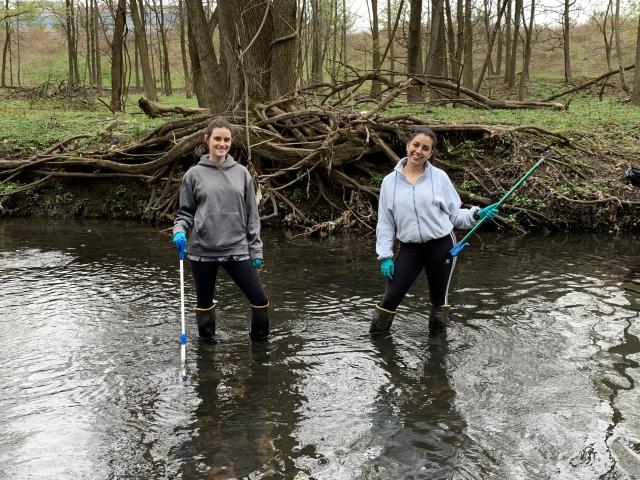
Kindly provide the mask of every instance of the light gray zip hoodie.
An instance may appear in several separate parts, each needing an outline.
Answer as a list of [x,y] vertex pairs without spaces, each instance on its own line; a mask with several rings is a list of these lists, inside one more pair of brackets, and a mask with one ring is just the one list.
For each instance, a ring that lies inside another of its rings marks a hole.
[[473,217],[473,212],[479,208],[464,209],[460,208],[462,203],[460,198],[448,176],[445,172],[427,162],[424,173],[413,186],[406,178],[403,172],[405,157],[398,162],[393,171],[384,178],[381,186],[376,233],[376,252],[379,259],[393,257],[393,243],[395,238],[404,243],[424,243],[430,240],[441,238],[451,233],[454,227],[465,229],[473,227],[477,222]]
[[262,243],[260,236],[260,222],[253,182],[247,169],[235,161],[231,155],[227,155],[222,167],[210,160],[208,154],[201,156],[199,163],[188,170],[182,180],[179,199],[179,210],[174,223],[173,233],[191,231],[188,242],[188,254],[200,256],[250,255],[251,259],[263,258]]

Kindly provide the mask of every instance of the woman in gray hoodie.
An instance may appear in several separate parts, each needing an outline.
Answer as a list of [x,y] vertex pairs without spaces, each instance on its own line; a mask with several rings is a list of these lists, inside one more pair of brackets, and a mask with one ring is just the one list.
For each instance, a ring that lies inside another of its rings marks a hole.
[[[399,161],[393,171],[383,179],[379,200],[376,249],[382,275],[387,279],[384,295],[381,303],[376,306],[370,329],[370,334],[381,334],[387,332],[390,328],[398,306],[422,270],[426,271],[431,305],[429,324],[430,331],[442,331],[448,319],[447,299],[449,286],[456,260],[449,252],[456,242],[454,228],[470,229],[483,217],[491,219],[499,212],[494,204],[481,208],[461,209],[461,200],[447,174],[430,163],[436,144],[436,137],[434,131],[424,128],[413,133],[406,146],[407,156]],[[397,239],[400,246],[394,259],[393,243]]]
[[[222,266],[251,303],[250,337],[255,340],[267,339],[269,331],[268,308],[269,303],[256,270],[263,265],[263,246],[260,237],[260,221],[253,182],[250,174],[245,167],[237,163],[229,153],[231,142],[231,126],[225,118],[217,117],[210,122],[204,136],[209,152],[201,157],[199,162],[188,170],[182,180],[179,199],[179,209],[173,226],[173,243],[181,253],[187,249],[196,289],[197,303],[195,310],[199,334],[204,341],[213,341],[216,327],[215,303],[213,299],[218,268]],[[190,232],[187,246],[186,232]]]

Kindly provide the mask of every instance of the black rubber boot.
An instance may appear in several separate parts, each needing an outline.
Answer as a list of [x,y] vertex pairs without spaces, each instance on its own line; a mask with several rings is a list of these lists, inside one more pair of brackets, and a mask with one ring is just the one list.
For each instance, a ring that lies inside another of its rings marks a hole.
[[216,325],[215,302],[210,308],[195,308],[196,317],[198,328],[198,332],[201,339],[206,342],[213,342],[215,335]]
[[268,339],[269,331],[268,304],[264,306],[258,307],[252,305],[251,309],[250,328],[249,335],[252,340],[262,341]]
[[386,333],[389,331],[395,315],[395,312],[383,309],[379,306],[377,304],[373,314],[373,318],[370,327],[369,333],[372,335],[377,335]]
[[443,306],[431,306],[429,321],[429,332],[433,334],[437,334],[441,333],[446,332],[446,327],[448,323],[449,319],[449,313],[450,307],[447,305]]

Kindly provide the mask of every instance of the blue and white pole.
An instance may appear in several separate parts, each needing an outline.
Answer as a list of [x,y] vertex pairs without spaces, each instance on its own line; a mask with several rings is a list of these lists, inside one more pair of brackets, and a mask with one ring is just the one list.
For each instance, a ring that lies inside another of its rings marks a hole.
[[187,339],[185,323],[184,287],[184,267],[185,249],[179,249],[179,260],[180,282],[180,293],[181,315],[181,331],[180,340],[181,350],[180,354],[181,360],[181,376],[184,381],[186,378],[186,347]]

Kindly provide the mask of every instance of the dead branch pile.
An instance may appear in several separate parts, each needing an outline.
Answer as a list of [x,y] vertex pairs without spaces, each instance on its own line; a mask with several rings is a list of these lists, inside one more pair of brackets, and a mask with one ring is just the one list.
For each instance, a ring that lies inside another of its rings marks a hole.
[[88,109],[94,110],[96,107],[96,93],[94,89],[80,84],[70,83],[64,80],[53,80],[49,79],[41,84],[34,87],[14,87],[6,97],[7,99],[16,98],[27,100],[32,106],[39,102],[49,100],[61,101],[63,108]]
[[[621,182],[615,171],[623,164],[613,161],[595,168],[589,163],[595,156],[592,150],[561,135],[535,127],[513,127],[496,125],[448,124],[408,115],[382,116],[383,109],[410,85],[410,80],[394,88],[384,99],[367,110],[359,112],[336,106],[287,102],[287,110],[283,108],[284,101],[256,105],[251,109],[227,115],[233,125],[234,157],[247,166],[255,179],[263,221],[280,221],[301,228],[307,234],[327,232],[350,228],[373,229],[380,182],[403,155],[408,136],[416,127],[430,127],[440,136],[439,153],[433,163],[449,172],[465,204],[484,205],[497,200],[532,163],[548,144],[554,144],[559,154],[530,179],[517,193],[502,212],[501,223],[519,231],[531,228],[582,229],[586,223],[596,228],[639,228],[640,198],[637,191]],[[201,114],[164,123],[136,142],[116,148],[112,145],[69,149],[77,137],[64,140],[45,151],[26,159],[0,161],[0,209],[8,198],[41,186],[56,178],[71,177],[90,179],[136,178],[149,186],[150,193],[145,215],[152,221],[172,221],[176,209],[179,184],[183,174],[204,152],[203,135],[212,114]],[[616,227],[618,217],[635,218],[635,224]]]

